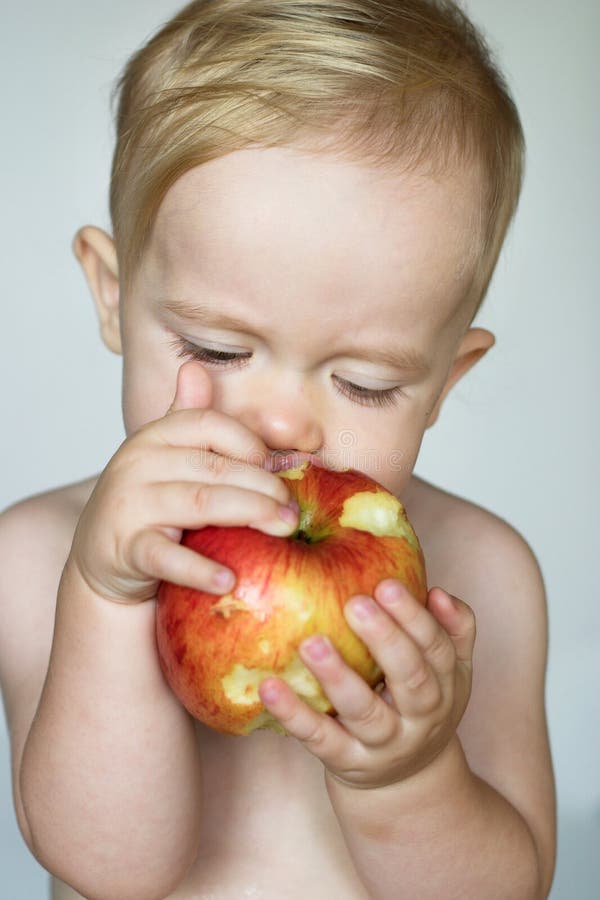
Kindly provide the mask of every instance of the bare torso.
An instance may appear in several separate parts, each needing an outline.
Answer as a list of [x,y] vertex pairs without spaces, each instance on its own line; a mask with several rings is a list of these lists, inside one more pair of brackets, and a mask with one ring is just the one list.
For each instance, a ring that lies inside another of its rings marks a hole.
[[[269,731],[258,731],[247,737],[224,736],[197,723],[197,733],[203,764],[203,830],[200,855],[183,883],[170,895],[173,900],[295,900],[330,900],[331,896],[352,900],[368,900],[369,896],[356,873],[326,791],[323,765],[293,738],[283,737]],[[408,493],[402,498],[408,515],[420,539],[426,559],[429,585],[437,584],[473,602],[446,563],[449,532],[457,526],[451,512],[458,514],[473,506],[413,476]],[[48,502],[58,503],[64,512],[65,528],[64,561],[79,516],[93,488],[96,477],[50,493]],[[82,896],[65,884],[52,877],[52,900],[70,900]]]

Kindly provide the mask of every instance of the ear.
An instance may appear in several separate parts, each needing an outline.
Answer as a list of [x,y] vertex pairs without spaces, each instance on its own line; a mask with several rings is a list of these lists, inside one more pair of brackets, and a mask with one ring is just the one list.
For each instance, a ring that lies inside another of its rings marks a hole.
[[486,329],[478,328],[471,328],[464,334],[450,372],[435,405],[428,418],[426,428],[430,428],[437,421],[443,402],[451,389],[461,377],[467,373],[487,352],[495,343],[495,336]]
[[72,246],[73,251],[82,267],[93,297],[99,322],[101,336],[104,343],[113,353],[121,355],[122,351],[119,316],[119,290],[118,267],[116,249],[112,238],[102,230],[93,226],[85,226],[76,233]]

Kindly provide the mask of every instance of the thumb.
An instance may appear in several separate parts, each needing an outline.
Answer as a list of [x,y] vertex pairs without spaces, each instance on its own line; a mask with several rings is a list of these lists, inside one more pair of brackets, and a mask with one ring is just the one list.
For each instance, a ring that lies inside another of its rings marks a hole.
[[196,361],[189,361],[180,366],[177,376],[175,396],[168,413],[186,409],[205,409],[210,408],[212,401],[212,381],[202,364]]

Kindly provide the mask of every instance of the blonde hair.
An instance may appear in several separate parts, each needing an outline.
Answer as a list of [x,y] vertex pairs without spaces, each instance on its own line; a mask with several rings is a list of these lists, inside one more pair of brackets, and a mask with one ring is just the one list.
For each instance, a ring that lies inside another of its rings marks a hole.
[[128,60],[113,89],[112,103],[118,100],[115,149],[110,185],[110,211],[119,264],[122,291],[130,288],[149,241],[161,202],[174,182],[188,170],[225,154],[252,146],[286,147],[335,154],[340,158],[397,171],[400,167],[437,174],[470,168],[481,173],[481,238],[472,288],[474,316],[485,295],[520,194],[523,176],[525,143],[518,112],[485,41],[461,9],[447,0],[197,0],[184,7]]

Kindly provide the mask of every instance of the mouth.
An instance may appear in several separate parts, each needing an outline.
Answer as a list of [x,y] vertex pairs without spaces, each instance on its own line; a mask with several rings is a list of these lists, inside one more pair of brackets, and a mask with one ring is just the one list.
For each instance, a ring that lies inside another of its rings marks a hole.
[[319,467],[325,467],[324,462],[316,455],[302,452],[286,453],[275,453],[267,462],[266,467],[269,471],[275,473],[296,467],[307,461]]

